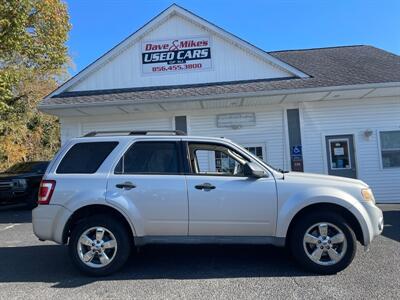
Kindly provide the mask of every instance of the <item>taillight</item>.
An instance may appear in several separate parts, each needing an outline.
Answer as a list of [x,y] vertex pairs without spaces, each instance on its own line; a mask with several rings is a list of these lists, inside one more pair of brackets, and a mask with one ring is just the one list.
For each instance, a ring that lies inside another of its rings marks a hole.
[[38,204],[44,205],[49,204],[50,201],[57,181],[53,180],[42,180],[40,184],[38,196]]

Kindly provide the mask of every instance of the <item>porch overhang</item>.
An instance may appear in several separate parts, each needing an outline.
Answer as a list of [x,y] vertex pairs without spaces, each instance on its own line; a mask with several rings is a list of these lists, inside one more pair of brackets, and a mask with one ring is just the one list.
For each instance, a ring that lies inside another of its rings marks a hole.
[[[161,99],[157,98],[129,99],[129,97],[122,100],[118,100],[118,96],[111,101],[88,101],[80,103],[65,101],[63,103],[51,104],[42,103],[38,107],[40,111],[61,117],[75,117],[84,116],[128,114],[162,112],[173,112],[199,110],[209,110],[221,108],[248,107],[253,107],[263,105],[281,105],[283,106],[303,102],[330,101],[352,99],[365,99],[385,97],[393,97],[400,96],[400,82],[364,84],[355,85],[292,89],[245,92],[223,93],[204,95],[174,97],[170,97]],[[74,96],[71,95],[71,101]]]

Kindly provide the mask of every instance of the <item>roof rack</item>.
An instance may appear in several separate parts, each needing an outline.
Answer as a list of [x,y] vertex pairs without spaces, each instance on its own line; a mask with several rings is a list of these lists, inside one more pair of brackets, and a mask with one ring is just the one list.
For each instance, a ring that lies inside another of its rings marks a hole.
[[100,135],[130,135],[172,135],[181,136],[186,135],[186,133],[180,130],[142,130],[138,131],[126,130],[119,130],[117,131],[93,131],[86,134],[82,137],[94,137]]

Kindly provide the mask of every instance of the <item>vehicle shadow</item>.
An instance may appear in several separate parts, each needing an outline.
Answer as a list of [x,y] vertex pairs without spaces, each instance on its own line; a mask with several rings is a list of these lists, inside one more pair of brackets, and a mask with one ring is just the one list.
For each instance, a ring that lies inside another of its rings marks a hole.
[[14,208],[1,207],[0,210],[0,224],[15,223],[31,223],[32,219],[32,211],[27,209],[23,209],[17,210]]
[[44,282],[53,283],[52,288],[69,288],[82,286],[100,280],[133,280],[156,279],[201,279],[224,278],[253,277],[302,276],[313,275],[303,271],[295,265],[293,260],[285,250],[269,246],[254,246],[182,245],[148,246],[141,248],[138,253],[133,253],[128,263],[122,270],[111,276],[99,278],[88,277],[79,273],[71,263],[66,246],[52,245],[42,246],[14,247],[0,248],[0,270],[0,282]]

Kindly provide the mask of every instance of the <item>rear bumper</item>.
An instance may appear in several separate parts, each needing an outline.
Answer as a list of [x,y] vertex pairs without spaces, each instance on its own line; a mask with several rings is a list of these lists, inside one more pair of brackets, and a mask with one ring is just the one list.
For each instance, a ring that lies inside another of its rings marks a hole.
[[64,207],[59,205],[49,204],[51,205],[40,205],[32,211],[32,221],[34,234],[41,240],[50,240],[60,244],[64,243],[62,238],[64,227],[72,213]]

